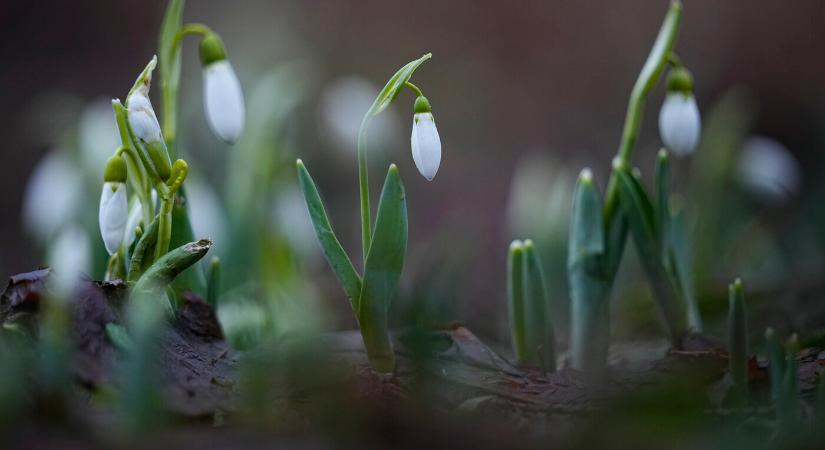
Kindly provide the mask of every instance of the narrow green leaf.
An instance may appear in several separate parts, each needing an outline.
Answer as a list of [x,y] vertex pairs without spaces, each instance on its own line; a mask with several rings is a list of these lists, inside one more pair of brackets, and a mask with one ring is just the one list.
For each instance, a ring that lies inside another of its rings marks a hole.
[[298,158],[296,165],[300,187],[303,193],[316,234],[325,256],[329,264],[343,288],[355,313],[359,311],[359,301],[362,283],[351,261],[335,235],[316,186],[308,171],[302,161]]
[[[172,218],[171,222],[172,228],[170,240],[170,248],[176,248],[196,240],[189,217],[189,205],[186,186],[182,185],[176,196],[172,209]],[[186,291],[191,291],[201,295],[205,295],[207,290],[206,279],[204,272],[201,266],[196,264],[183,272],[173,281],[172,285],[177,293],[182,293]]]
[[609,290],[609,282],[605,278],[603,267],[605,246],[604,241],[604,231],[601,200],[589,169],[584,169],[579,177],[574,194],[569,241],[568,258],[567,262],[571,302],[571,363],[573,368],[584,371],[594,376],[599,376],[605,367],[609,343],[609,311],[607,297]]
[[160,84],[162,99],[164,134],[170,155],[173,159],[177,157],[175,142],[177,119],[177,96],[181,74],[181,54],[177,40],[177,36],[182,26],[182,18],[184,6],[184,0],[170,0],[167,7],[161,27],[159,39],[159,66]]
[[388,107],[397,96],[406,83],[411,77],[414,72],[422,63],[431,58],[432,54],[428,53],[419,58],[408,63],[397,71],[389,80],[385,86],[381,91],[369,110],[366,116],[368,118],[378,114]]
[[107,337],[116,347],[125,352],[130,352],[134,350],[134,344],[125,327],[119,324],[112,322],[106,324],[105,330]]
[[156,217],[143,233],[135,246],[130,263],[126,281],[131,284],[137,281],[144,272],[151,260],[151,256],[146,256],[153,254],[154,245],[157,239],[158,227],[158,220]]
[[670,251],[671,265],[675,273],[675,277],[687,310],[687,319],[689,328],[695,332],[700,332],[704,329],[696,295],[694,270],[693,247],[689,237],[687,221],[683,208],[671,206],[670,233]]
[[785,351],[780,341],[773,328],[768,327],[765,332],[766,346],[767,355],[769,362],[769,374],[771,389],[771,397],[775,402],[780,398],[786,362]]
[[392,163],[388,171],[380,199],[375,224],[375,229],[364,269],[364,276],[358,310],[358,316],[362,334],[371,365],[376,371],[391,372],[394,367],[394,356],[388,330],[387,317],[388,309],[395,292],[404,264],[408,233],[408,224],[405,192],[396,166]]
[[741,280],[737,279],[729,288],[728,334],[729,368],[733,382],[733,388],[731,392],[734,404],[738,406],[743,406],[747,403],[748,383],[748,355],[747,324],[744,295]]
[[671,226],[670,219],[671,217],[669,201],[670,195],[670,173],[668,152],[664,149],[661,149],[658,154],[655,167],[656,210],[656,228],[658,233],[660,248],[660,258],[669,266],[670,230]]
[[620,196],[620,202],[628,221],[630,232],[633,236],[642,264],[648,276],[660,316],[667,330],[672,345],[678,347],[685,332],[685,312],[679,301],[680,300],[661,260],[660,246],[655,224],[656,213],[648,196],[642,187],[637,177],[632,174],[626,169],[621,169],[617,171]]
[[529,352],[527,346],[525,300],[525,281],[523,245],[521,241],[516,240],[511,243],[508,253],[508,264],[507,268],[508,274],[507,282],[508,292],[508,314],[510,325],[511,339],[514,353],[518,361],[525,362],[529,360]]
[[555,371],[555,337],[546,288],[546,281],[540,259],[532,240],[524,240],[523,248],[525,263],[525,276],[526,284],[525,289],[527,334],[528,348],[532,355],[532,359],[539,363],[547,371]]

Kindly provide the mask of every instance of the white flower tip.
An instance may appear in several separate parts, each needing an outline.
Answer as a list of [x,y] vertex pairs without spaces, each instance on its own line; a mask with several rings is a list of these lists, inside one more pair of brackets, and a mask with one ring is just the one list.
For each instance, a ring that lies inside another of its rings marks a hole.
[[590,168],[584,168],[580,173],[579,178],[580,182],[587,183],[588,183],[592,182],[593,176],[593,174]]
[[678,92],[669,92],[666,97],[659,115],[659,126],[661,138],[667,149],[680,156],[691,154],[695,149],[699,141],[701,128],[701,121],[699,111],[693,96]]
[[512,241],[509,247],[509,249],[511,252],[516,250],[520,250],[523,244],[521,240],[515,240],[513,241]]
[[432,181],[437,173],[441,160],[441,141],[433,117],[431,113],[418,113],[414,115],[414,119],[411,137],[411,146],[413,159],[418,170],[428,181]]
[[215,135],[228,144],[234,144],[239,138],[244,128],[245,116],[245,108],[243,94],[240,84],[231,65],[228,60],[220,60],[208,65],[204,69],[204,101],[205,111],[209,125]]

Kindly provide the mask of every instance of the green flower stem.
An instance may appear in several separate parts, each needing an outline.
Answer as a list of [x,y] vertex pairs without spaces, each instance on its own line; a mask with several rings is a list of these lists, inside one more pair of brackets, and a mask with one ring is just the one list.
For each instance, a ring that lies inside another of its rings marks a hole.
[[421,90],[415,85],[412,83],[408,81],[406,83],[405,81],[405,86],[409,88],[414,91],[417,96],[423,96],[423,94]]
[[629,165],[633,153],[640,129],[645,100],[661,75],[670,57],[680,26],[682,11],[682,4],[677,0],[673,0],[671,4],[653,47],[639,75],[631,93],[620,145],[614,164],[614,171],[611,175],[608,185],[606,196],[604,220],[607,227],[611,226],[618,211],[617,205],[619,195],[615,168],[621,168]]
[[363,260],[366,262],[367,257],[371,240],[371,219],[368,174],[367,152],[366,148],[367,142],[367,129],[371,116],[368,114],[363,120],[360,127],[358,136],[357,153],[359,185],[361,226]]
[[781,397],[782,382],[785,370],[785,351],[780,341],[773,328],[768,327],[765,332],[766,346],[766,350],[769,362],[769,374],[771,389],[771,397],[775,402]]
[[146,162],[142,153],[136,150],[134,138],[131,133],[126,114],[126,109],[117,99],[112,103],[121,140],[122,146],[119,151],[125,158],[127,165],[128,179],[133,180],[133,187],[142,205],[143,218],[144,224],[149,224],[154,216],[154,203],[152,202],[151,187],[149,180],[149,173],[146,169]]

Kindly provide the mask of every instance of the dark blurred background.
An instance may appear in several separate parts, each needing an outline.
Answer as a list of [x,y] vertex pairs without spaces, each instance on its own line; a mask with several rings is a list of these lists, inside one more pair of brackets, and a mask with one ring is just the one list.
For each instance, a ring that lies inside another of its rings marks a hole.
[[[512,175],[519,160],[527,155],[548,158],[574,176],[582,166],[592,166],[602,187],[620,136],[629,93],[668,7],[666,0],[501,2],[473,0],[404,2],[389,0],[236,1],[190,0],[184,21],[205,22],[221,34],[248,97],[251,85],[262,73],[287,63],[301,63],[309,84],[307,99],[295,111],[295,146],[288,151],[305,159],[320,186],[341,239],[359,266],[355,141],[344,142],[334,128],[336,96],[344,86],[368,86],[377,90],[398,67],[428,51],[434,55],[413,77],[432,103],[444,147],[441,169],[433,182],[428,182],[415,171],[408,144],[413,98],[405,92],[394,106],[386,126],[388,136],[371,149],[374,202],[387,161],[398,163],[407,188],[410,218],[410,246],[402,297],[408,298],[450,252],[460,253],[450,314],[486,335],[503,337],[506,310],[504,300],[505,248],[513,237],[507,217]],[[0,187],[0,276],[29,270],[44,263],[42,253],[25,228],[20,214],[27,179],[44,153],[62,144],[86,104],[98,99],[123,98],[146,61],[154,54],[165,1],[127,0],[112,2],[77,0],[45,2],[4,1],[0,8],[0,131],[2,138]],[[754,117],[750,132],[772,137],[787,146],[802,168],[802,193],[770,212],[771,217],[794,215],[806,222],[805,199],[821,193],[825,128],[825,4],[822,0],[772,1],[687,0],[677,52],[696,77],[696,97],[704,119],[708,110],[732,88],[742,88]],[[219,170],[231,150],[208,138],[200,100],[201,81],[194,42],[185,44],[182,122],[195,172],[201,171],[219,190],[224,181]],[[652,94],[634,162],[648,171],[660,142],[655,122],[664,92],[660,85]],[[341,327],[349,326],[345,299],[322,263],[316,269],[324,303],[343,312]],[[810,217],[810,247],[824,255],[818,218]],[[683,184],[689,176],[689,160],[675,162]],[[356,125],[364,111],[354,113]],[[779,226],[777,233],[793,232]]]

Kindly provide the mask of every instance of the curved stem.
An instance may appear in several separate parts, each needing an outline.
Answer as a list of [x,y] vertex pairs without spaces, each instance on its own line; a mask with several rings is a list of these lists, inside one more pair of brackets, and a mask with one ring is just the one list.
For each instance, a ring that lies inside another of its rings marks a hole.
[[405,86],[409,88],[415,92],[417,96],[423,96],[423,94],[421,90],[415,85],[412,83],[408,81],[406,83],[405,81]]
[[680,26],[682,11],[682,4],[677,0],[673,0],[671,4],[653,47],[639,75],[631,93],[620,145],[617,156],[614,160],[614,167],[608,182],[604,216],[605,226],[610,227],[617,211],[618,193],[618,187],[615,171],[629,164],[638,137],[646,97],[655,85],[669,60]]
[[362,242],[363,260],[365,265],[371,241],[371,217],[369,196],[368,175],[368,167],[366,154],[367,136],[367,129],[369,122],[369,115],[364,118],[359,131],[357,149],[359,184],[360,203],[362,238]]

